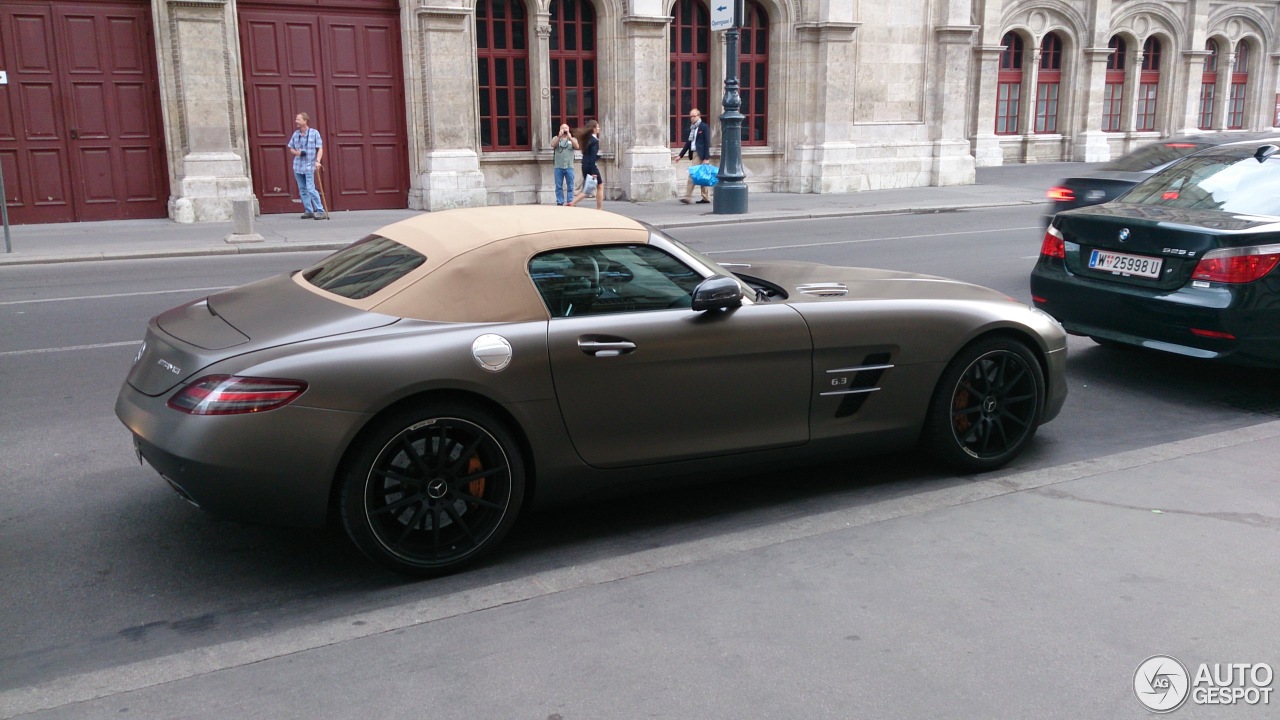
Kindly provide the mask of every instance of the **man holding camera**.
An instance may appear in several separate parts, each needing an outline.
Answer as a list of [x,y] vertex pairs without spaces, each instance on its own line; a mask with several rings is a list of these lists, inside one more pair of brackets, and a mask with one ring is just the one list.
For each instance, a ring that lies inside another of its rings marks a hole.
[[572,134],[568,124],[562,124],[559,129],[559,135],[553,140],[554,162],[554,176],[556,204],[560,206],[573,199],[575,179],[573,167],[574,153],[579,147],[578,141]]
[[295,118],[296,129],[287,146],[294,157],[293,168],[299,189],[301,200],[305,211],[301,218],[306,219],[327,220],[328,216],[316,187],[314,179],[315,172],[321,168],[321,160],[323,156],[323,143],[319,132],[309,126],[309,115],[302,111]]

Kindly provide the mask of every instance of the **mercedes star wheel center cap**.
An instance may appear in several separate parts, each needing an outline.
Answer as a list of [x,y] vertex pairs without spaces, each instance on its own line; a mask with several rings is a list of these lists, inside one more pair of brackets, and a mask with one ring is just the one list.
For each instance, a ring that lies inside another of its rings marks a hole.
[[437,479],[430,482],[427,487],[427,494],[433,499],[440,499],[446,494],[448,486],[444,480]]

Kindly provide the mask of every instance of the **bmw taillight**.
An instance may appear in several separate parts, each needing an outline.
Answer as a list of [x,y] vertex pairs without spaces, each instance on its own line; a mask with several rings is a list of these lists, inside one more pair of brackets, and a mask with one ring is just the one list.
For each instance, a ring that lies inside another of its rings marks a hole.
[[1046,231],[1040,252],[1041,256],[1061,259],[1065,258],[1065,247],[1063,237],[1059,231],[1052,226],[1049,226]]
[[1268,245],[1214,250],[1206,253],[1200,260],[1192,275],[1192,280],[1198,280],[1237,284],[1255,281],[1272,271],[1280,261],[1280,245]]
[[1052,201],[1059,202],[1070,202],[1076,199],[1075,193],[1069,188],[1062,186],[1057,186],[1050,188],[1047,192],[1047,198]]
[[307,389],[307,383],[298,380],[224,375],[210,375],[195,380],[169,399],[168,406],[182,412],[195,415],[225,415],[261,412],[281,407],[297,399]]

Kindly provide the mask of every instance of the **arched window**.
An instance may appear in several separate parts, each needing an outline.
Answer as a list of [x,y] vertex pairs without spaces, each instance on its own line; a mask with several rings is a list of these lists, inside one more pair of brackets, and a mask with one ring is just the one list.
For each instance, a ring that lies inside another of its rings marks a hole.
[[1000,57],[995,127],[995,134],[1017,134],[1019,130],[1020,94],[1022,83],[1023,42],[1020,36],[1010,31],[1003,37],[1001,42],[1004,47]]
[[1151,131],[1155,129],[1156,111],[1157,109],[1161,59],[1161,44],[1157,38],[1148,38],[1144,45],[1137,100],[1137,116],[1136,131]]
[[1235,60],[1232,71],[1229,101],[1227,129],[1242,129],[1244,124],[1245,104],[1250,56],[1248,43],[1242,42],[1237,47]]
[[573,128],[583,127],[587,120],[597,118],[599,114],[597,103],[597,76],[595,12],[590,0],[552,0],[549,8],[551,29],[549,41],[551,119],[551,134],[556,134],[561,123],[567,123]]
[[527,38],[527,16],[522,0],[477,0],[476,13],[477,71],[479,86],[481,147],[483,151],[530,150],[529,56]]
[[704,117],[710,117],[709,97],[710,45],[709,12],[700,0],[678,0],[673,8],[673,21],[670,28],[670,84],[669,133],[670,141],[673,146],[683,145],[684,118],[691,109],[696,108],[702,111]]
[[1115,35],[1108,44],[1112,51],[1107,60],[1103,104],[1102,131],[1115,132],[1122,130],[1122,114],[1125,71],[1127,60],[1127,46],[1123,38]]
[[1044,38],[1041,45],[1041,51],[1036,98],[1036,111],[1034,131],[1038,133],[1055,133],[1059,130],[1057,124],[1061,70],[1062,43],[1056,33],[1049,33]]
[[741,145],[746,146],[761,146],[767,144],[768,74],[768,54],[769,28],[768,15],[757,0],[746,0],[744,22],[740,34],[739,73],[740,93],[742,105],[740,112],[744,117],[741,134]]
[[1203,129],[1211,129],[1213,121],[1214,103],[1216,94],[1218,59],[1219,61],[1219,46],[1214,40],[1208,40],[1204,49],[1207,53],[1203,65],[1201,83],[1198,128]]

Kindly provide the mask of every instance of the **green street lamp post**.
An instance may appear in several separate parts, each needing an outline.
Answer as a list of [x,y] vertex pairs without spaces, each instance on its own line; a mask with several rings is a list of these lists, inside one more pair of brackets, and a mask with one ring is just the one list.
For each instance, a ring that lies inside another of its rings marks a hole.
[[726,73],[723,103],[724,113],[720,116],[721,126],[721,163],[718,174],[719,181],[713,197],[713,214],[746,214],[748,206],[748,191],[741,155],[741,135],[744,116],[740,113],[741,103],[738,74],[739,58],[739,36],[744,17],[744,0],[712,0],[713,4],[733,3],[733,25],[726,30]]

